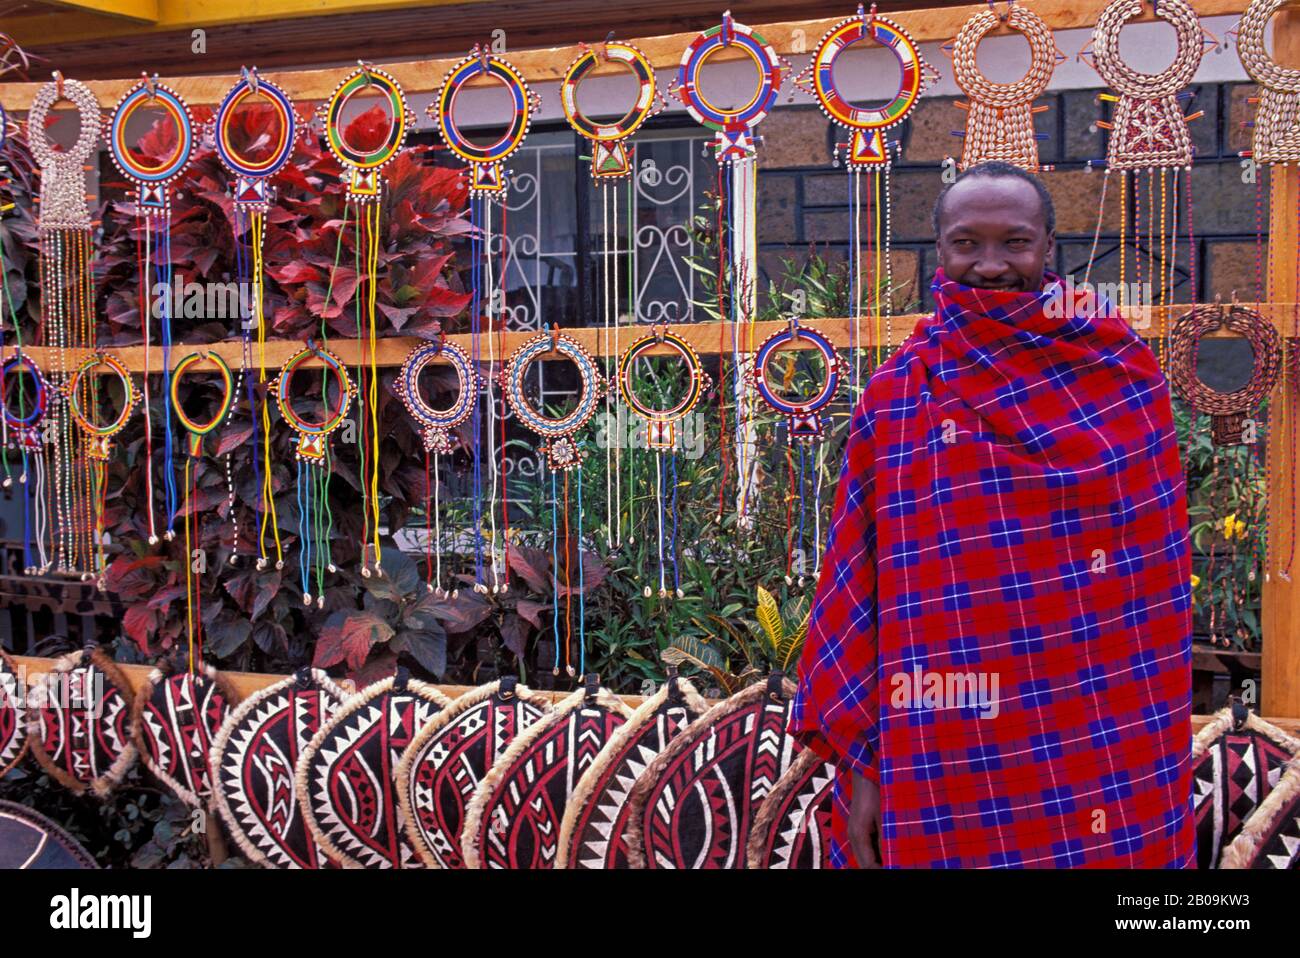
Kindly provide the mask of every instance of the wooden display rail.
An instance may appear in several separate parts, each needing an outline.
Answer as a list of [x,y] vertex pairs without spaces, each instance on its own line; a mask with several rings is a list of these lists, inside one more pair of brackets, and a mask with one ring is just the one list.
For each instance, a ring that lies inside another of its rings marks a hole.
[[[669,324],[665,327],[692,345],[702,356],[731,352],[734,335],[741,352],[753,351],[771,334],[788,326],[783,320],[764,320],[734,328],[732,323],[707,322]],[[560,331],[598,357],[617,355],[636,339],[651,332],[649,324],[619,326],[617,344],[612,330],[596,327],[567,327]],[[490,345],[494,359],[499,362],[537,334],[536,330],[483,333],[479,348],[480,359],[487,359]],[[171,366],[176,367],[186,355],[196,351],[219,354],[233,369],[239,366],[243,352],[243,341],[223,341],[215,344],[171,345]],[[376,366],[400,367],[412,350],[428,341],[413,337],[388,337],[377,339]],[[801,325],[817,330],[839,349],[849,349],[853,338],[853,320],[840,317],[801,320]],[[1270,318],[1281,335],[1287,337],[1300,312],[1294,303],[1244,304]],[[285,362],[305,347],[303,342],[276,339],[264,343],[265,366],[269,379]],[[330,338],[327,348],[349,367],[368,362],[366,340]],[[1189,304],[1170,307],[1153,307],[1150,325],[1138,332],[1145,339],[1159,338],[1162,320],[1167,328],[1192,308]],[[119,360],[129,371],[141,373],[146,369],[144,346],[106,347],[101,351]],[[913,313],[880,320],[882,330],[892,329],[892,341],[897,345],[929,314]],[[22,351],[47,373],[54,369],[56,357],[54,347],[27,346]],[[859,348],[875,347],[875,317],[861,317]],[[162,373],[162,348],[156,344],[149,347],[149,370]],[[471,353],[472,334],[448,334],[445,340]],[[88,352],[68,349],[64,357],[65,368],[75,367]],[[1228,329],[1218,329],[1206,338],[1242,338]],[[673,354],[669,346],[653,346],[646,351],[652,354]],[[255,367],[262,353],[255,341],[251,348]],[[16,352],[11,342],[0,353],[5,360]],[[305,367],[320,367],[321,361],[313,357],[301,364]],[[813,348],[810,344],[792,343],[784,348]]]
[[[906,29],[919,42],[952,40],[969,17],[988,8],[985,3],[957,7],[920,9],[892,12],[886,15]],[[798,47],[812,53],[824,32],[853,12],[853,3],[845,1],[838,17],[751,25],[780,52],[791,56]],[[553,48],[509,50],[504,54],[529,83],[559,81],[582,49],[576,44]],[[300,103],[326,100],[348,70],[347,66],[324,69],[266,72],[264,77]],[[1033,0],[1025,5],[1039,14],[1053,31],[1092,27],[1109,0]],[[408,94],[433,92],[441,86],[444,76],[460,57],[389,63],[374,62],[393,75]],[[231,75],[161,78],[191,105],[218,105],[238,77]],[[637,45],[658,70],[676,69],[684,51],[698,34],[690,32],[635,39],[617,38]],[[26,111],[42,83],[15,83],[0,85],[0,105],[12,112]],[[137,79],[133,78],[86,82],[102,105],[109,109]],[[1200,17],[1239,14],[1245,10],[1248,0],[1196,0],[1196,11]],[[591,74],[618,74],[626,69],[616,64],[600,64]],[[721,61],[745,57],[741,51],[723,50],[711,59]],[[1156,19],[1146,8],[1131,23]],[[1012,32],[1001,26],[993,33]]]
[[[289,676],[284,675],[222,671],[223,677],[229,681],[242,699],[246,697]],[[48,673],[56,660],[51,658],[14,656],[16,665],[26,668],[25,682],[30,686],[39,676]],[[118,663],[130,683],[133,696],[146,680],[151,667],[139,665],[126,665]],[[1300,736],[1300,718],[1265,718],[1265,720],[1294,735]],[[439,691],[453,699],[471,690],[472,686],[454,685],[436,685]],[[645,697],[638,695],[619,695],[629,707],[634,709],[645,701]],[[1193,731],[1198,731],[1211,720],[1213,716],[1203,715],[1192,715]],[[540,691],[544,695],[549,696],[553,704],[571,695],[573,691]]]

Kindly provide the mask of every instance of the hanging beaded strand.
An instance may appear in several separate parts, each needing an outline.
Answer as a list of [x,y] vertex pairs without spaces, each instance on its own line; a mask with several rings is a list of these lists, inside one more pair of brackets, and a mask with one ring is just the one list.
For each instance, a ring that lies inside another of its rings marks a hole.
[[[193,120],[187,104],[169,87],[159,82],[156,77],[143,76],[122,95],[113,111],[108,137],[111,158],[118,169],[134,186],[137,215],[146,237],[144,275],[149,277],[151,265],[154,270],[155,287],[164,290],[156,302],[159,314],[165,413],[164,432],[164,470],[167,529],[163,537],[170,541],[175,538],[174,521],[179,506],[173,470],[171,327],[172,264],[171,237],[171,187],[184,173],[190,163],[195,137]],[[138,111],[147,107],[160,108],[176,130],[176,145],[171,154],[157,163],[148,162],[137,155],[127,142],[127,131]],[[152,506],[152,481],[146,483],[149,501]],[[146,356],[149,350],[148,329],[146,324]],[[147,418],[146,429],[151,431],[152,418]],[[155,235],[158,260],[153,256]]]
[[[359,404],[363,530],[361,576],[383,575],[380,537],[379,446],[379,370],[377,356],[377,301],[383,169],[395,159],[415,121],[398,80],[385,71],[358,60],[358,68],[342,79],[319,112],[325,128],[327,148],[344,167],[347,177],[346,200],[356,206],[356,252],[358,279],[355,296],[357,312],[357,341],[363,345],[358,355],[357,373]],[[351,98],[372,89],[380,94],[391,119],[382,144],[373,149],[363,149],[348,141],[342,115]]]
[[[183,519],[184,527],[188,651],[190,672],[194,673],[196,656],[202,656],[201,583],[199,577],[206,568],[201,539],[201,525],[196,500],[197,494],[195,462],[203,456],[203,440],[227,421],[237,390],[230,368],[220,354],[205,351],[191,353],[183,357],[172,372],[171,383],[172,405],[181,424],[187,433],[183,486],[186,496]],[[206,422],[193,419],[182,406],[179,385],[185,374],[198,364],[211,361],[215,366],[220,379],[220,396],[215,414]]]
[[[570,534],[568,523],[568,473],[575,470],[581,504],[582,460],[589,453],[577,435],[593,417],[607,384],[597,367],[596,361],[578,341],[559,332],[559,326],[548,324],[544,331],[522,343],[511,355],[502,373],[502,388],[515,415],[522,425],[544,439],[539,448],[551,477],[553,586],[555,598],[553,613],[556,647],[554,674],[559,674],[560,642],[558,611],[560,596],[558,547],[559,533],[559,512],[563,509],[565,530],[565,595],[571,601],[572,588],[568,570],[570,555],[576,550],[581,568],[581,544],[585,526],[584,517],[579,506],[576,538]],[[578,370],[581,387],[575,408],[562,417],[552,419],[533,407],[525,395],[525,374],[534,361],[557,355],[574,363]],[[564,656],[568,674],[575,674],[571,663],[569,613],[566,607],[564,639]],[[565,472],[565,494],[562,508],[557,489],[556,472]],[[586,626],[580,621],[580,642]],[[579,615],[586,607],[580,602]]]
[[[83,535],[91,506],[92,464],[82,453],[69,407],[67,387],[71,373],[71,355],[96,348],[93,315],[85,314],[86,300],[83,291],[90,278],[91,221],[86,180],[87,164],[101,135],[100,103],[88,87],[55,71],[53,81],[42,86],[34,97],[26,120],[27,142],[41,173],[38,226],[41,315],[37,341],[55,351],[48,373],[50,390],[45,433],[54,446],[53,457],[51,552],[58,554],[55,567],[59,573],[89,575],[93,560],[89,537]],[[78,138],[63,150],[50,141],[47,131],[51,108],[63,101],[70,102],[78,111]],[[80,399],[89,402],[88,390]]]

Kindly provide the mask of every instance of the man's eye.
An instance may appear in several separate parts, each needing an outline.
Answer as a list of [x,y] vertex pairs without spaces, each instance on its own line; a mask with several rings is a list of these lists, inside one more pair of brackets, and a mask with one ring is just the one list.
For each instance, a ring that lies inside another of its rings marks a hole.
[[1029,241],[1027,239],[1019,238],[1009,240],[1008,245],[1017,248],[1022,248],[1027,245]]

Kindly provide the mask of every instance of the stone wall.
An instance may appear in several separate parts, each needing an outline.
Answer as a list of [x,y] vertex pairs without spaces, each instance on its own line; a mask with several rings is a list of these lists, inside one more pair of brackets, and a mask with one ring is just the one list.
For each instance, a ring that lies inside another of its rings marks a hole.
[[[1252,83],[1208,83],[1190,87],[1194,95],[1185,105],[1186,113],[1205,112],[1189,125],[1197,153],[1191,183],[1197,286],[1200,299],[1256,298],[1256,186],[1244,182],[1239,150],[1249,149]],[[779,278],[781,257],[805,256],[811,243],[834,259],[844,259],[849,235],[848,179],[843,168],[830,166],[832,145],[845,134],[814,107],[785,107],[769,115],[760,126],[759,238],[763,271],[771,279]],[[904,148],[892,174],[893,269],[896,284],[908,284],[899,291],[899,309],[930,309],[928,283],[935,267],[931,214],[946,157],[961,153],[961,140],[951,133],[964,127],[965,115],[950,97],[923,98],[910,120],[891,131]],[[1038,99],[1050,108],[1034,116],[1038,132],[1048,134],[1039,144],[1041,161],[1056,168],[1042,175],[1056,203],[1058,248],[1054,269],[1082,277],[1093,241],[1104,174],[1105,132],[1094,124],[1109,116],[1112,104],[1098,100],[1098,88],[1061,91]],[[1118,281],[1119,176],[1111,175],[1094,282]],[[1185,213],[1179,212],[1175,301],[1187,302],[1191,295]],[[1264,195],[1264,225],[1267,230],[1267,199]]]

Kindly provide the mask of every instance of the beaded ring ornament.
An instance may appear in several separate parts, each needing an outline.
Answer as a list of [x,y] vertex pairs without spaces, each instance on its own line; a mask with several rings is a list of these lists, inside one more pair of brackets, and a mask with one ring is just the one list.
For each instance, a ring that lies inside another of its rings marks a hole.
[[[409,128],[414,125],[414,116],[408,109],[404,92],[396,79],[385,71],[359,61],[359,66],[339,82],[329,99],[322,104],[319,112],[324,124],[327,148],[349,172],[346,197],[355,202],[366,204],[377,202],[381,194],[382,181],[378,173],[396,157],[404,144]],[[391,120],[385,140],[376,148],[367,150],[349,143],[344,133],[342,119],[345,106],[354,95],[375,88],[384,96]]]
[[[172,401],[178,418],[188,434],[188,453],[191,458],[202,455],[202,442],[204,438],[218,428],[233,404],[234,392],[233,374],[225,360],[218,353],[204,351],[189,353],[174,367],[171,385]],[[210,360],[216,367],[221,380],[221,397],[216,414],[206,423],[197,421],[188,416],[182,407],[179,386],[181,379],[192,367]]]
[[[480,379],[469,356],[455,344],[447,342],[441,334],[439,340],[415,347],[403,363],[396,386],[398,394],[412,416],[420,425],[425,449],[433,453],[450,454],[455,448],[453,430],[468,418],[473,408],[474,395],[480,387]],[[446,361],[456,373],[458,386],[456,401],[441,410],[424,401],[419,389],[419,379],[422,373],[440,360]]]
[[[760,395],[769,407],[786,418],[788,425],[787,438],[789,442],[807,445],[820,441],[825,438],[825,421],[818,413],[835,398],[838,391],[840,361],[833,345],[815,329],[799,324],[797,317],[788,319],[787,328],[776,331],[762,343],[757,351],[752,379]],[[822,357],[826,372],[820,391],[810,398],[794,402],[787,400],[772,389],[768,376],[768,365],[784,346],[797,346],[801,341],[809,343]]]
[[[83,360],[74,373],[65,391],[70,405],[70,410],[74,420],[86,434],[88,455],[94,460],[107,461],[111,454],[111,438],[122,430],[141,397],[124,365],[112,355],[100,352]],[[91,371],[101,366],[106,368],[123,383],[125,399],[122,409],[115,420],[105,425],[100,425],[95,422],[88,410],[82,408],[81,389],[82,381]]]
[[[803,585],[805,573],[810,572],[815,583],[820,566],[821,487],[816,477],[818,461],[814,460],[814,475],[809,476],[808,452],[811,446],[820,446],[825,437],[825,421],[820,411],[831,403],[839,391],[841,362],[833,345],[817,330],[801,325],[795,317],[790,317],[787,328],[776,331],[763,342],[757,351],[752,376],[753,383],[766,405],[786,419],[788,477],[791,488],[798,490],[799,502],[797,536],[792,508],[787,509],[787,562],[785,576],[787,584]],[[811,398],[789,401],[772,388],[769,376],[770,363],[784,347],[795,346],[802,342],[809,343],[821,356],[825,372],[820,389]],[[807,569],[804,546],[807,504],[807,487],[810,481],[812,486],[814,524],[813,543],[815,554],[813,569]],[[794,470],[793,446],[800,451],[797,484]]]
[[[165,216],[171,207],[168,185],[180,177],[190,162],[195,140],[193,122],[188,105],[171,89],[158,81],[155,77],[144,76],[126,92],[115,107],[111,120],[109,138],[110,154],[115,165],[137,188],[137,203],[140,214],[147,216]],[[146,164],[133,156],[126,142],[127,128],[136,111],[147,106],[161,106],[176,129],[177,141],[171,155],[157,165]]]
[[1246,71],[1259,86],[1258,107],[1253,126],[1253,150],[1248,154],[1261,164],[1300,163],[1300,69],[1281,67],[1268,53],[1264,39],[1267,25],[1272,15],[1285,5],[1288,0],[1252,0],[1242,17],[1237,32],[1237,45],[1239,57]]
[[[89,88],[79,81],[64,78],[56,71],[55,80],[42,86],[33,99],[27,120],[28,141],[31,152],[41,170],[40,225],[42,232],[63,229],[91,229],[90,213],[87,202],[86,166],[99,140],[102,128],[99,102]],[[49,111],[57,102],[70,101],[78,111],[78,138],[65,149],[57,149],[46,133]]]
[[[969,113],[965,132],[956,134],[965,138],[960,168],[965,169],[984,161],[999,160],[1012,163],[1032,172],[1051,170],[1039,164],[1037,141],[1046,137],[1034,133],[1032,114],[1046,110],[1047,106],[1033,107],[1033,100],[1043,93],[1058,62],[1066,58],[1057,47],[1051,30],[1037,14],[1011,0],[1008,12],[997,14],[989,0],[989,8],[972,15],[963,26],[953,44],[952,53],[956,82],[970,102],[957,101],[956,105]],[[1005,25],[1023,34],[1030,47],[1031,63],[1026,75],[1011,83],[995,83],[985,78],[977,63],[977,50],[984,37],[1000,25]]]
[[[1254,310],[1238,305],[1225,309],[1217,304],[1197,306],[1176,322],[1171,332],[1169,375],[1173,387],[1196,411],[1210,414],[1212,418],[1212,435],[1215,443],[1222,445],[1241,444],[1247,414],[1258,407],[1275,386],[1283,359],[1280,337],[1273,323]],[[1241,388],[1230,393],[1220,392],[1203,383],[1197,373],[1197,355],[1200,341],[1205,335],[1224,327],[1246,339],[1252,348],[1255,361],[1250,380]]]
[[[223,358],[218,354],[205,351],[189,353],[177,365],[172,374],[171,393],[172,406],[186,431],[188,440],[184,466],[184,483],[187,499],[184,521],[185,556],[193,556],[192,543],[199,540],[199,520],[196,503],[197,495],[196,478],[193,471],[193,461],[201,456],[203,439],[217,429],[227,417],[233,405],[235,390],[232,372]],[[181,399],[179,385],[183,376],[193,367],[209,359],[215,364],[221,380],[221,397],[215,415],[206,422],[196,421],[185,412]],[[187,626],[191,661],[195,649],[201,647],[202,635],[202,620],[197,613],[201,599],[201,580],[191,576],[191,563],[186,562],[187,613]],[[228,504],[233,506],[233,484],[227,455]]]
[[[698,354],[691,344],[670,330],[665,324],[631,343],[619,359],[618,382],[620,392],[624,400],[634,413],[648,422],[647,439],[649,448],[660,452],[674,449],[677,444],[675,424],[681,421],[693,410],[713,381],[703,367]],[[632,386],[632,374],[634,361],[658,346],[666,346],[681,358],[687,367],[690,385],[688,391],[676,405],[666,409],[656,409],[638,398]]]
[[[569,470],[580,466],[583,453],[574,436],[594,415],[598,401],[606,387],[593,357],[577,340],[560,333],[559,326],[548,324],[547,330],[521,344],[508,360],[503,375],[503,386],[508,402],[521,423],[544,439],[541,448],[548,466],[554,471]],[[524,374],[534,360],[546,357],[551,354],[557,354],[569,358],[579,369],[582,387],[577,404],[571,412],[558,419],[548,418],[533,408],[524,395]]]
[[[446,341],[440,330],[439,340],[416,347],[406,359],[399,373],[396,388],[399,396],[411,415],[420,425],[425,452],[427,589],[440,596],[448,593],[441,586],[441,533],[440,484],[435,480],[440,474],[440,455],[452,453],[456,446],[453,430],[467,419],[473,411],[481,380],[471,359],[462,349]],[[456,374],[458,387],[455,401],[446,408],[438,409],[426,402],[419,389],[419,380],[423,370],[442,359],[451,365]],[[431,517],[434,529],[427,528]]]
[[[583,584],[584,568],[579,547],[584,533],[584,513],[582,489],[582,458],[586,454],[574,436],[594,415],[600,398],[608,388],[593,358],[579,342],[560,333],[558,325],[547,324],[546,330],[524,342],[510,357],[502,373],[502,390],[509,405],[522,425],[545,438],[540,448],[550,472],[550,486],[553,583],[555,598],[553,605],[553,627],[556,638],[553,674],[558,675],[562,644],[569,675],[575,674],[570,663],[570,622],[571,604],[576,590],[579,607],[579,640],[581,671],[585,672],[585,594]],[[524,395],[524,376],[533,361],[554,354],[566,357],[577,366],[582,381],[575,409],[559,419],[548,418],[533,408]],[[577,503],[577,545],[573,543],[569,522],[569,484],[571,471],[576,473]],[[570,557],[577,554],[578,588],[573,590],[570,574]],[[564,604],[564,640],[560,641],[559,607]],[[558,556],[561,514],[563,518],[563,560]],[[563,472],[563,499],[557,488],[557,474]],[[564,584],[560,582],[560,565],[564,567]]]
[[[95,569],[82,574],[83,581],[98,575],[98,586],[102,591],[105,586],[103,575],[105,567],[103,514],[106,504],[106,470],[112,447],[111,438],[124,428],[132,412],[141,399],[126,368],[114,357],[101,352],[86,358],[79,366],[66,386],[65,393],[72,418],[85,434],[85,452],[90,465],[94,527],[93,550]],[[83,396],[95,404],[97,395],[93,381],[83,389],[83,381],[91,371],[103,365],[123,383],[124,399],[122,408],[116,419],[105,425],[97,424],[92,409],[83,409]]]
[[[1240,457],[1222,455],[1221,446],[1248,444],[1256,448],[1267,443],[1264,424],[1258,421],[1257,409],[1270,394],[1283,366],[1281,339],[1273,323],[1254,310],[1235,304],[1227,308],[1217,304],[1196,306],[1174,324],[1169,345],[1168,378],[1172,386],[1191,407],[1194,424],[1199,413],[1209,413],[1214,452],[1210,475],[1204,484],[1209,491],[1206,504],[1210,516],[1227,516],[1234,508],[1223,500],[1227,489],[1243,489],[1244,502],[1234,504],[1235,511],[1254,517],[1261,516],[1266,508],[1264,484],[1258,480],[1262,467],[1257,454]],[[1201,338],[1219,328],[1226,328],[1246,339],[1252,349],[1254,364],[1250,380],[1240,389],[1230,393],[1217,392],[1199,379],[1198,355]],[[1220,549],[1211,552],[1205,578],[1215,582],[1215,562],[1226,560],[1229,568],[1237,567],[1240,535],[1235,535],[1230,517],[1222,520],[1228,555],[1224,557]],[[1209,630],[1215,642],[1222,624],[1226,623],[1229,600],[1226,591],[1212,590],[1209,600]],[[1251,542],[1247,580],[1254,582],[1260,562],[1258,537]],[[1245,604],[1247,586],[1237,576],[1232,585],[1232,598],[1240,608]],[[1247,629],[1239,618],[1235,629],[1240,639]],[[1264,555],[1263,566],[1267,575],[1270,555]]]
[[[811,91],[823,113],[832,121],[850,131],[850,142],[835,144],[835,159],[837,164],[842,151],[849,168],[877,168],[890,163],[889,149],[883,132],[903,122],[915,107],[928,82],[939,75],[923,58],[916,42],[905,29],[891,20],[877,15],[875,3],[867,14],[859,3],[856,15],[839,22],[824,35],[807,68],[795,80],[796,85]],[[882,106],[857,107],[838,89],[835,79],[835,64],[841,55],[860,43],[869,45],[872,40],[892,53],[899,69],[899,86],[895,94]]]
[[[42,422],[48,407],[50,392],[49,384],[38,365],[20,352],[0,365],[0,415],[3,419],[5,439],[8,447],[18,452],[23,463],[17,480],[23,489],[24,539],[24,572],[29,575],[47,571],[51,563],[46,550],[49,516],[46,494],[48,461],[42,436]],[[34,396],[29,410],[26,390],[20,390],[17,415],[13,410],[10,399],[10,386],[24,372],[32,378]],[[12,477],[7,475],[2,485],[9,489],[12,484]]]
[[[296,450],[299,539],[301,547],[299,570],[304,605],[311,605],[310,579],[314,552],[317,584],[323,583],[325,567],[332,573],[337,569],[329,558],[328,534],[324,524],[333,522],[328,507],[329,470],[324,468],[328,454],[328,436],[344,424],[355,388],[341,360],[330,351],[316,346],[309,338],[305,348],[289,359],[271,383],[282,417],[299,436]],[[329,408],[326,417],[316,423],[305,419],[296,413],[290,400],[290,388],[294,373],[312,357],[319,359],[336,381],[337,397],[333,406],[329,406],[328,385],[322,385],[322,400]],[[323,586],[318,592],[318,608],[324,608]],[[362,575],[369,577],[370,569],[363,566]]]
[[[755,156],[754,128],[770,111],[775,104],[781,88],[783,69],[787,69],[773,47],[756,31],[744,24],[735,22],[728,10],[719,26],[713,27],[698,35],[683,52],[674,91],[695,120],[715,132],[715,156],[719,163],[743,162]],[[758,81],[754,94],[746,104],[733,108],[724,108],[709,101],[700,87],[700,75],[704,65],[718,52],[729,47],[734,47],[747,55],[758,71]]]
[[[712,379],[704,369],[697,353],[690,343],[668,329],[666,325],[656,328],[631,343],[621,355],[618,366],[618,386],[624,401],[635,415],[647,422],[647,447],[656,453],[656,495],[658,527],[659,595],[664,598],[672,594],[682,598],[676,543],[678,524],[677,499],[677,424],[693,411],[712,383]],[[636,360],[659,346],[666,346],[685,363],[688,374],[688,387],[683,397],[674,405],[665,409],[656,408],[641,400],[635,393],[632,377]],[[664,552],[664,533],[666,508],[664,456],[671,451],[672,492],[670,549],[675,583],[671,594],[666,585],[666,570]],[[648,598],[652,592],[648,584],[643,587],[643,594]]]
[[[234,203],[247,211],[267,212],[272,196],[269,179],[282,168],[290,157],[297,132],[297,119],[291,99],[275,85],[259,77],[256,69],[244,69],[241,78],[227,93],[219,107],[215,121],[215,140],[218,157],[224,166],[235,176]],[[278,139],[265,159],[256,159],[240,152],[232,136],[232,127],[239,107],[250,101],[268,105],[276,112],[278,120]]]
[[[530,89],[521,74],[506,60],[489,54],[485,47],[477,44],[472,52],[449,70],[436,98],[426,109],[448,147],[471,167],[470,196],[504,197],[507,187],[507,180],[502,165],[503,161],[520,148],[529,130],[532,117],[540,107],[540,96]],[[492,77],[504,85],[511,96],[512,112],[506,132],[496,142],[484,146],[473,143],[461,132],[454,118],[455,101],[467,83],[479,76]]]
[[[309,339],[305,348],[286,361],[276,378],[271,382],[281,414],[293,430],[300,435],[295,456],[299,460],[319,467],[323,463],[328,435],[342,426],[355,389],[344,365],[338,357],[328,350],[318,347]],[[290,401],[290,387],[293,375],[303,363],[313,358],[318,358],[334,376],[339,387],[337,402],[322,421],[314,422],[304,419],[295,412]]]
[[1092,35],[1092,62],[1095,69],[1119,96],[1102,95],[1102,99],[1116,104],[1112,121],[1096,124],[1110,131],[1107,160],[1108,168],[1121,170],[1168,167],[1191,167],[1193,148],[1185,116],[1179,102],[1179,94],[1195,76],[1204,52],[1206,35],[1193,8],[1184,0],[1163,0],[1152,4],[1154,15],[1172,25],[1178,42],[1173,64],[1157,75],[1137,71],[1123,60],[1120,51],[1120,33],[1128,21],[1146,11],[1146,0],[1114,0],[1100,13]]
[[[560,88],[561,101],[566,118],[572,127],[590,143],[592,151],[591,170],[594,182],[604,185],[613,183],[631,174],[631,162],[625,143],[648,118],[654,115],[657,96],[656,75],[652,65],[639,49],[629,43],[608,41],[590,47],[580,43],[582,51],[567,70]],[[638,84],[637,96],[632,106],[622,118],[612,123],[598,123],[584,116],[577,102],[577,90],[583,79],[603,62],[622,63],[630,69]]]

